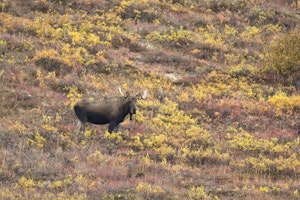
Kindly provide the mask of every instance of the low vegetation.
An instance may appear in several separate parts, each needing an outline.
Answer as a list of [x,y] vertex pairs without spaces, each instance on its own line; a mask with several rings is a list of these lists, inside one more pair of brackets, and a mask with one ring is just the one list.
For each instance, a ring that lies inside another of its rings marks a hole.
[[[0,106],[0,178],[1,182],[0,199],[300,199],[300,151],[300,82],[299,51],[300,47],[299,18],[296,1],[248,1],[244,0],[168,1],[149,0],[75,1],[33,0],[23,1],[13,0],[0,2],[0,80],[2,88]],[[108,133],[107,126],[88,125],[83,135],[78,138],[75,133],[77,120],[72,108],[77,101],[83,98],[92,100],[118,95],[119,85],[125,91],[138,92],[148,89],[147,99],[138,103],[138,110],[133,122],[127,119],[121,124],[117,133]]]

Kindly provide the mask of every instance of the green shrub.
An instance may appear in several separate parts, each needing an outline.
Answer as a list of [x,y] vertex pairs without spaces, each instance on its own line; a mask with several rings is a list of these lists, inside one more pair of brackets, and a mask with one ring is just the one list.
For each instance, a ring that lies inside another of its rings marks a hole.
[[298,31],[294,31],[285,35],[276,42],[272,43],[267,50],[265,60],[266,58],[266,68],[267,70],[284,76],[285,77],[289,77],[298,72],[299,74],[300,68],[300,32]]

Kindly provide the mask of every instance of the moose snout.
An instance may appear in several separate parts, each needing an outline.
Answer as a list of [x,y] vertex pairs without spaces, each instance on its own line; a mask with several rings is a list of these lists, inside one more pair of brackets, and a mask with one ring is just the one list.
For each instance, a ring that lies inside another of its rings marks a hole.
[[130,114],[130,120],[133,120],[133,114],[136,114],[136,107],[132,108],[131,107]]
[[136,114],[136,109],[133,109],[131,113],[134,114]]

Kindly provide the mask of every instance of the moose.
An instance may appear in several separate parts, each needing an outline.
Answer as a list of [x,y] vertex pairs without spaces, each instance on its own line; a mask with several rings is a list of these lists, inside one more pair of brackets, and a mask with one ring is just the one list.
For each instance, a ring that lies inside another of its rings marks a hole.
[[77,128],[78,128],[78,132],[84,133],[85,129],[86,122],[97,124],[109,124],[108,129],[109,133],[111,133],[115,130],[117,131],[119,124],[124,121],[125,117],[129,114],[130,116],[130,120],[133,120],[133,114],[136,114],[137,107],[135,102],[139,99],[145,99],[147,95],[147,90],[144,90],[143,95],[139,94],[132,96],[127,92],[125,96],[119,86],[118,90],[121,96],[115,97],[106,97],[99,101],[92,101],[82,100],[75,104],[74,109],[76,115],[79,120]]

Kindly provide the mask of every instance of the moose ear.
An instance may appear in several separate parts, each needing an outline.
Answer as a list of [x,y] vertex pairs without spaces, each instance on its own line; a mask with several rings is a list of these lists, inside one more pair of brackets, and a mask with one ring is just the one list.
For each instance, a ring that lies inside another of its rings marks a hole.
[[124,97],[127,97],[125,98],[130,97],[130,92],[127,91]]

